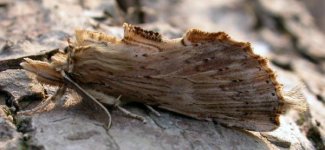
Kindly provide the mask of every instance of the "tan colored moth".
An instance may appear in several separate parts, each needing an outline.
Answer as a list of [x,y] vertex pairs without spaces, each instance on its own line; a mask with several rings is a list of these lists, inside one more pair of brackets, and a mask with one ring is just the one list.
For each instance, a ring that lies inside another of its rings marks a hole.
[[[45,62],[28,59],[21,64],[23,68],[37,75],[38,81],[52,85],[61,86],[66,84],[87,96],[106,104],[118,106],[120,102],[129,101],[139,102],[151,106],[157,107],[202,120],[212,120],[227,125],[255,131],[270,131],[275,129],[280,125],[279,116],[292,106],[305,110],[305,105],[295,91],[290,93],[283,93],[280,85],[277,81],[274,72],[267,66],[267,60],[253,53],[249,43],[237,42],[231,39],[227,34],[222,32],[214,33],[209,33],[194,29],[189,30],[181,39],[166,39],[158,33],[151,31],[147,31],[132,25],[124,24],[124,38],[120,39],[103,33],[81,30],[76,30],[76,41],[70,45],[69,53],[58,53],[51,58],[51,62]],[[121,99],[111,99],[122,95]]]

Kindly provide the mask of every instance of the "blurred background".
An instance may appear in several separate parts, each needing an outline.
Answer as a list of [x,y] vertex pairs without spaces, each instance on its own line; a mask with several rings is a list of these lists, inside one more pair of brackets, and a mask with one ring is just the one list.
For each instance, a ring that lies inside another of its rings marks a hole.
[[100,31],[122,38],[123,34],[122,24],[125,22],[137,25],[149,30],[154,30],[169,38],[180,38],[190,27],[212,32],[224,31],[237,41],[251,42],[255,52],[269,59],[270,65],[276,72],[280,81],[284,86],[284,91],[300,85],[310,109],[305,113],[289,112],[286,117],[293,119],[293,124],[297,125],[299,134],[303,135],[306,141],[297,138],[300,145],[296,147],[284,142],[277,142],[274,135],[264,135],[276,148],[296,149],[325,149],[325,47],[325,0],[319,0],[203,0],[199,1],[181,0],[100,0],[0,0],[0,71],[19,68],[19,62],[11,63],[21,57],[40,55],[57,48],[64,49],[67,45],[66,39],[74,36],[74,30],[78,28]]

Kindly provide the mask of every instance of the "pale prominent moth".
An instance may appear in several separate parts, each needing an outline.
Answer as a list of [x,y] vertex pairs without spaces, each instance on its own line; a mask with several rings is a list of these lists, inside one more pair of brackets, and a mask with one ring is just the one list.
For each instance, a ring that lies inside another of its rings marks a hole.
[[[189,30],[181,39],[166,39],[158,33],[151,31],[147,31],[132,25],[124,24],[124,38],[120,39],[103,33],[81,30],[76,30],[76,41],[70,45],[69,53],[62,52],[52,56],[50,63],[28,59],[20,65],[25,69],[37,75],[38,81],[52,85],[61,86],[65,84],[74,83],[72,87],[103,103],[117,106],[120,101],[133,101],[160,108],[202,120],[210,120],[227,125],[255,131],[270,131],[275,129],[280,125],[279,116],[292,106],[304,109],[305,105],[301,104],[296,92],[283,93],[281,86],[277,81],[274,73],[267,64],[267,60],[253,53],[249,43],[237,42],[231,39],[227,34],[222,32],[214,33],[209,33],[196,29]],[[112,97],[123,96],[119,101],[113,101]],[[67,82],[65,75],[71,82]]]

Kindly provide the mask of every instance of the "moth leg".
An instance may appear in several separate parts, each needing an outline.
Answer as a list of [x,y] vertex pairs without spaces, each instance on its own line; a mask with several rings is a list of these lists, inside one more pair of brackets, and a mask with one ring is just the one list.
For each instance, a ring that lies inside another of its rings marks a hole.
[[62,87],[58,87],[60,88],[56,90],[54,94],[50,96],[45,100],[43,101],[38,105],[34,108],[32,109],[18,112],[18,115],[30,115],[34,113],[43,109],[50,104],[51,101],[56,101],[56,100],[64,95],[66,88],[66,86],[60,86]]
[[62,98],[64,94],[67,89],[66,85],[62,85],[64,86],[59,87],[58,91],[58,95],[57,95],[51,100],[54,101],[56,106],[59,105],[59,106],[63,106],[66,101],[66,99],[62,99]]
[[116,104],[115,107],[127,116],[132,118],[137,119],[143,122],[144,123],[146,123],[147,122],[145,118],[143,116],[137,115],[131,112],[120,106],[120,101],[121,95],[117,97],[115,101],[116,101],[115,104]]
[[21,115],[30,115],[46,107],[52,100],[53,99],[53,95],[47,98],[47,99],[43,101],[38,105],[34,108],[29,110],[20,111],[16,114]]
[[161,115],[159,112],[152,107],[148,105],[145,104],[146,108],[148,109],[157,116],[160,117]]
[[120,110],[122,112],[127,116],[140,120],[143,122],[146,122],[145,118],[141,116],[134,114],[122,107],[120,106],[122,105],[120,100],[121,96],[121,95],[116,98],[115,98],[112,96],[90,89],[86,89],[86,91],[94,97],[100,102],[108,105],[113,106]]
[[137,115],[133,113],[118,105],[115,107],[117,108],[126,115],[132,118],[140,120],[144,123],[146,123],[147,122],[145,118],[141,116]]
[[[81,94],[86,97],[87,97],[92,100],[100,106],[106,112],[108,117],[109,117],[110,122],[108,126],[109,128],[111,125],[111,118],[110,114],[103,104],[100,103],[100,101],[102,102],[104,101],[103,94],[98,94],[100,93],[95,91],[89,90],[87,91],[81,87],[69,77],[68,77],[64,71],[61,71],[61,73],[65,80],[71,84],[74,88],[76,90]],[[109,102],[109,103],[117,108],[122,112],[128,116],[132,118],[134,118],[140,120],[145,123],[146,123],[146,121],[144,117],[140,116],[130,112],[129,111],[125,109],[120,106],[120,100],[121,96],[120,96],[113,101],[114,102]],[[98,99],[100,100],[98,101],[95,97],[102,97]],[[95,93],[97,94],[94,94]]]
[[101,103],[105,104],[106,105],[113,106],[120,105],[121,102],[120,102],[119,98],[114,97],[98,91],[91,89],[85,89],[86,91],[94,97]]

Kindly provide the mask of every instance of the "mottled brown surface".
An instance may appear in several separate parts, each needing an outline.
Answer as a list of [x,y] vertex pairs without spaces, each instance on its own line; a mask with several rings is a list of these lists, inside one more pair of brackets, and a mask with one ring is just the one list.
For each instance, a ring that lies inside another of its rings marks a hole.
[[288,111],[289,106],[285,99],[280,85],[276,79],[274,73],[267,64],[267,60],[253,53],[249,43],[234,42],[226,33],[207,33],[197,29],[188,31],[183,38],[162,40],[161,35],[128,24],[124,24],[125,37],[121,40],[109,41],[102,41],[109,36],[99,33],[85,32],[76,36],[77,42],[72,44],[71,65],[67,66],[68,54],[53,55],[51,65],[44,62],[30,60],[21,64],[23,68],[37,75],[38,81],[55,85],[63,81],[58,70],[64,70],[70,73],[73,79],[97,99],[105,102],[105,94],[113,96],[122,95],[121,103],[128,100],[158,107],[202,120],[213,120],[219,123],[255,131],[270,131],[275,129],[280,125],[279,118],[281,113]]
[[[116,110],[112,111],[113,125],[110,131],[106,132],[99,122],[91,118],[96,113],[72,106],[61,108],[59,104],[54,110],[38,114],[32,116],[30,120],[22,118],[22,121],[11,126],[1,120],[1,132],[6,131],[6,135],[14,135],[1,138],[0,147],[8,149],[26,148],[41,149],[88,149],[92,148],[101,149],[324,149],[325,130],[324,109],[325,89],[324,82],[325,56],[322,48],[324,43],[324,35],[317,27],[314,21],[319,19],[311,16],[306,8],[300,1],[290,0],[285,1],[281,0],[254,0],[250,1],[242,0],[218,1],[219,0],[195,1],[178,0],[174,1],[154,1],[150,0],[128,1],[119,1],[119,6],[124,6],[121,12],[115,1],[87,0],[54,1],[50,0],[32,0],[18,1],[0,0],[0,29],[0,57],[1,63],[26,56],[38,56],[44,50],[49,51],[57,48],[64,49],[67,45],[66,38],[73,37],[75,28],[101,31],[122,38],[123,34],[122,23],[126,22],[142,26],[147,29],[156,31],[171,38],[181,37],[187,29],[195,27],[211,32],[224,31],[237,41],[250,41],[255,52],[271,60],[272,68],[276,70],[277,77],[284,86],[286,91],[297,85],[307,85],[302,89],[310,108],[305,114],[299,114],[293,111],[280,118],[281,126],[273,132],[265,133],[248,132],[187,118],[167,111],[159,110],[163,117],[156,117],[141,106],[131,104],[127,107],[130,111],[145,116],[148,121],[145,125],[138,121],[126,117]],[[11,71],[18,76],[8,76],[9,67],[5,70],[0,70],[2,84],[9,79],[13,82],[20,82],[14,78],[25,78],[27,82],[34,83],[18,70]],[[9,92],[28,93],[30,89],[18,84],[21,87]],[[1,89],[12,86],[7,83],[0,85]],[[53,93],[53,88],[45,86],[49,94]],[[8,117],[7,113],[1,113],[0,119]],[[4,103],[5,95],[0,95],[2,106]],[[10,130],[4,130],[3,126],[9,127]],[[13,70],[18,68],[15,64]],[[48,57],[38,57],[43,59]]]

